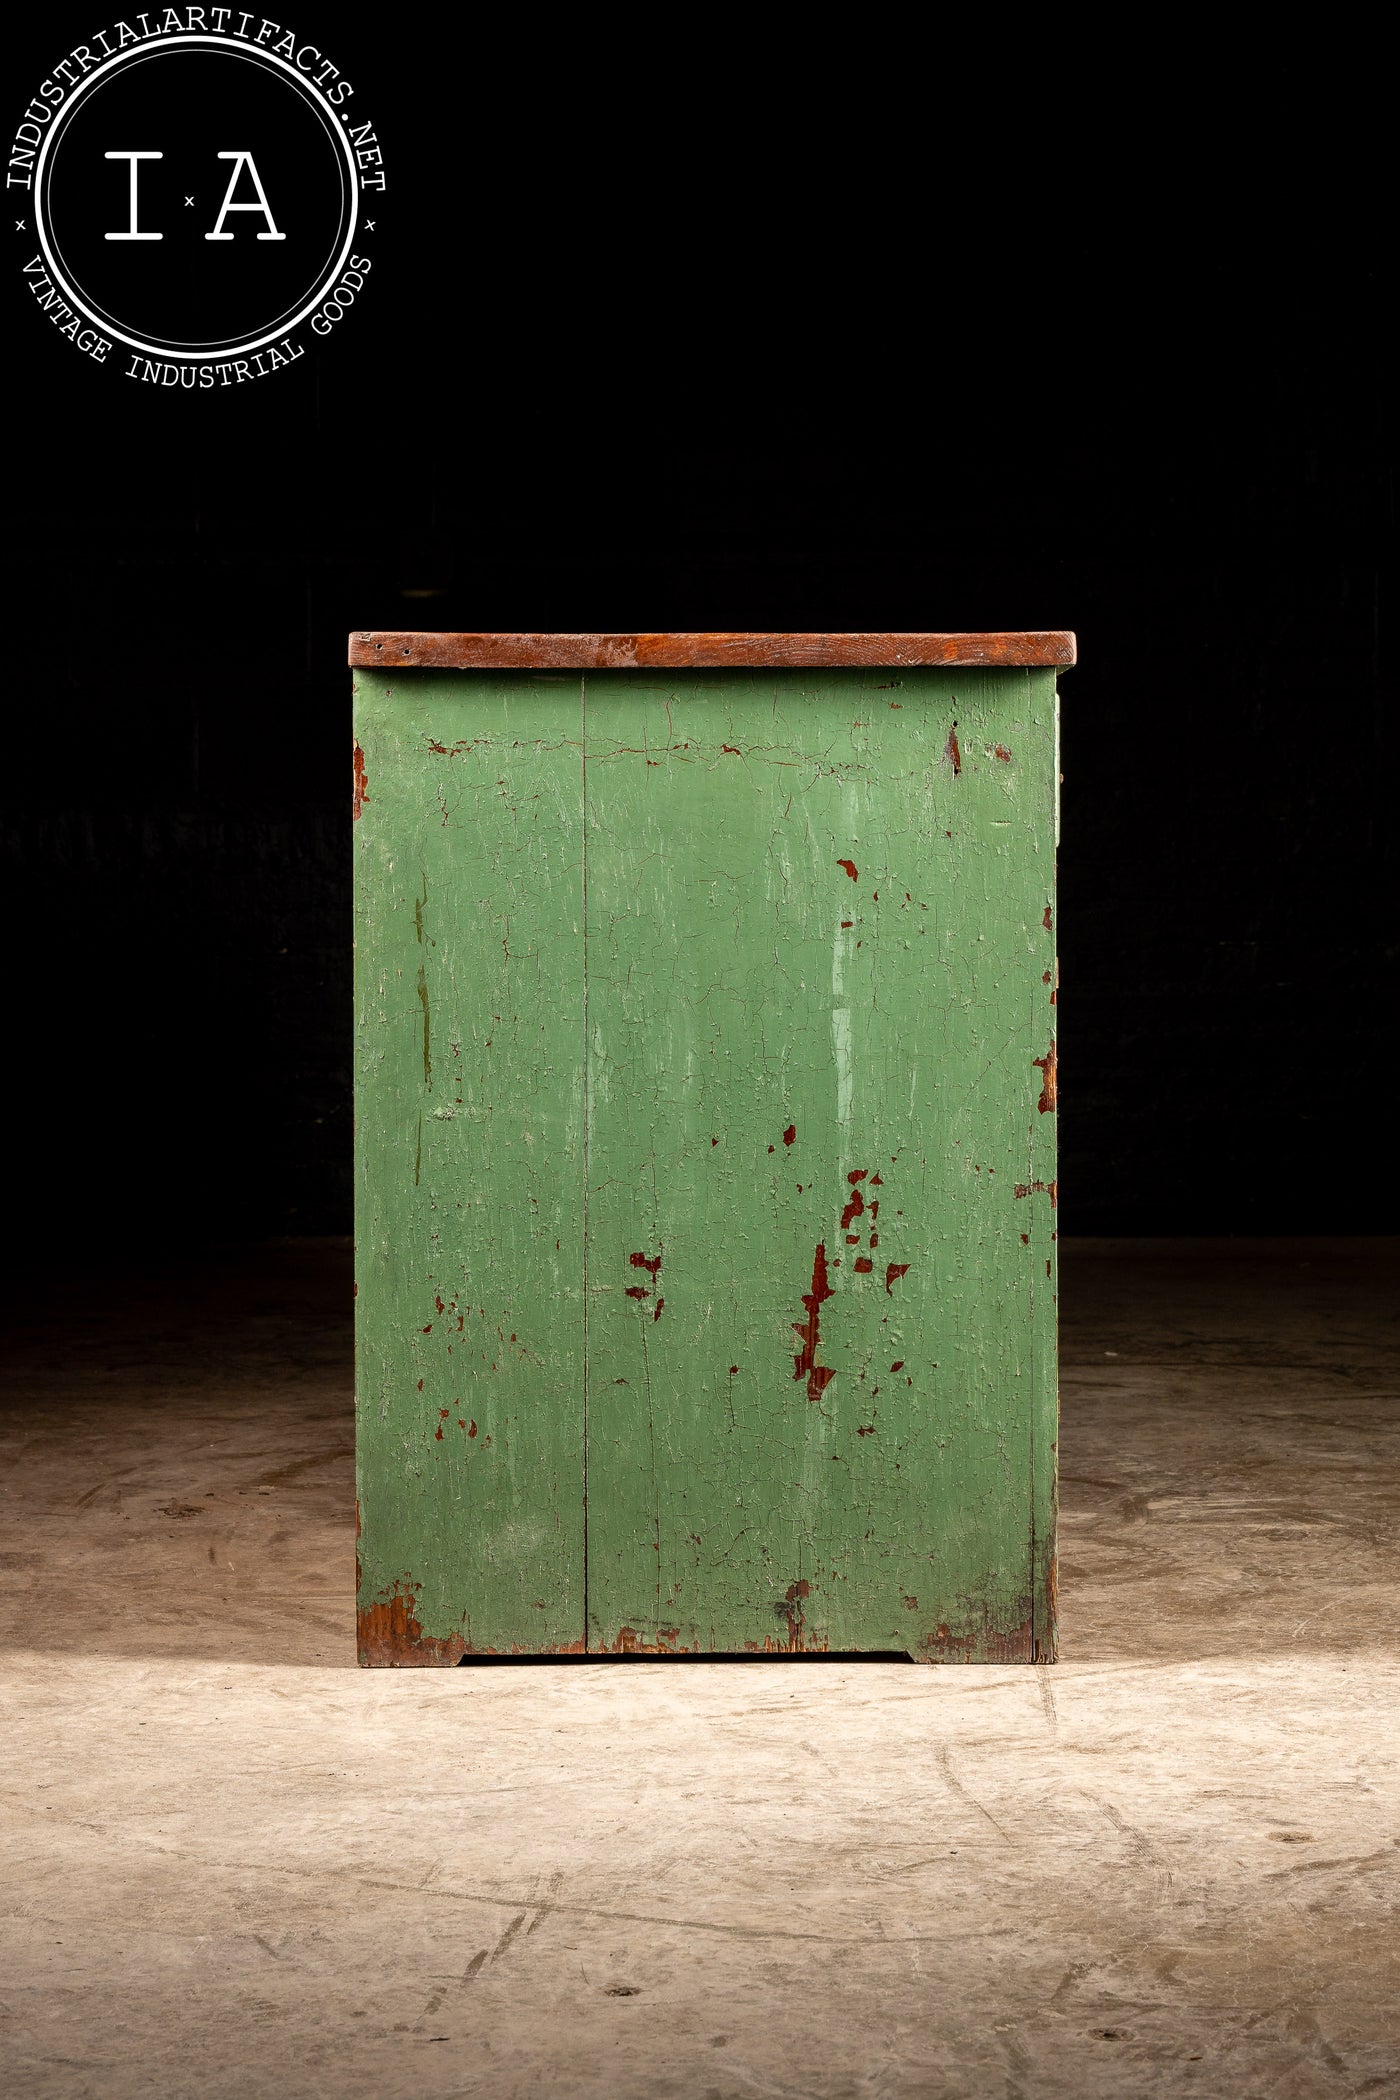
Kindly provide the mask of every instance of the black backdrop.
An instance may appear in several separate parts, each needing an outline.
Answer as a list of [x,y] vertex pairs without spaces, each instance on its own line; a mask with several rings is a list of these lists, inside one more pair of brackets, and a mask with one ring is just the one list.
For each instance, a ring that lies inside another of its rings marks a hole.
[[[228,393],[180,398],[89,370],[22,291],[14,233],[4,840],[10,898],[6,1227],[22,1254],[349,1227],[348,629],[381,625],[525,629],[1074,627],[1083,661],[1065,680],[1061,942],[1062,1222],[1068,1232],[1383,1231],[1391,1206],[1374,1133],[1391,1066],[1387,986],[1394,955],[1393,719],[1384,709],[1386,479],[1380,449],[1380,281],[1359,170],[1341,215],[1306,182],[1263,184],[1253,161],[1195,195],[1138,181],[1131,132],[1048,112],[1033,76],[972,114],[874,106],[858,70],[803,100],[783,78],[691,59],[686,83],[584,72],[582,46],[488,61],[458,14],[408,9],[394,28],[334,24],[323,7],[319,41],[367,76],[390,171],[371,293],[329,346],[284,375]],[[13,110],[92,20],[63,8],[25,30]]]

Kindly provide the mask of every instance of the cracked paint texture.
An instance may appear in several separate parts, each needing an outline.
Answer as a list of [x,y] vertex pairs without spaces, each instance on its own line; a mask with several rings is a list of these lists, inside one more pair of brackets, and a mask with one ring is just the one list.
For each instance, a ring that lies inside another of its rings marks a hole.
[[938,1659],[1012,1659],[1053,1652],[1054,1207],[1016,1194],[1054,1181],[1055,1117],[1040,1113],[1053,975],[1054,674],[1043,670],[905,672],[892,699],[888,671],[357,675],[356,733],[375,792],[356,824],[361,1607],[370,1612],[412,1573],[421,1662],[468,1651],[898,1649]]

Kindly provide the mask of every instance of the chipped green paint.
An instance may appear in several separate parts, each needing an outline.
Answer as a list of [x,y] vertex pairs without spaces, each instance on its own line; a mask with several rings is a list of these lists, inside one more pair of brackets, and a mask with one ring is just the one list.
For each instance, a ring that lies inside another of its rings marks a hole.
[[463,1652],[901,1650],[933,1659],[1029,1659],[1054,1653],[1054,672],[1019,670],[358,674],[357,971],[358,1376],[362,1657],[381,1662],[452,1662]]

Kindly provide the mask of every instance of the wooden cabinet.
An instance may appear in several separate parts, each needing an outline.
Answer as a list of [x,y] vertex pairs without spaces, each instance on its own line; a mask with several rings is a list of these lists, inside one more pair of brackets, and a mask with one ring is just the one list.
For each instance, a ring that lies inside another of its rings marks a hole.
[[1030,1660],[1054,1655],[1056,672],[1075,658],[1069,635],[368,635],[352,637],[355,690],[358,1435],[362,1662],[448,1665],[468,1653],[902,1651],[935,1661]]

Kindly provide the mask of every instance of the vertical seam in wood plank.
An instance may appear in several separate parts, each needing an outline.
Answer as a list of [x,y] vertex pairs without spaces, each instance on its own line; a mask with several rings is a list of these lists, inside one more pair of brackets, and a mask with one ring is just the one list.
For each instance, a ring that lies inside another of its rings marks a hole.
[[[1041,1386],[1041,1373],[1036,1322],[1036,1262],[1038,1250],[1030,1248],[1028,1323],[1030,1383],[1029,1438],[1029,1551],[1028,1574],[1029,1662],[1036,1662],[1041,1627],[1036,1594],[1037,1505]],[[1035,1135],[1034,1114],[1028,1117],[1028,1184],[1034,1177]],[[1036,1040],[1036,1001],[1033,993],[1029,1001],[1030,1031],[1033,1048]]]
[[586,675],[580,677],[581,833],[581,927],[583,983],[582,1007],[583,1023],[582,1122],[581,1144],[583,1171],[582,1214],[582,1388],[581,1457],[583,1517],[582,1576],[584,1621],[583,1652],[588,1653],[591,1640],[589,1578],[588,1462],[589,1458],[589,1232],[591,1076],[589,1026],[589,981],[587,927],[588,905],[588,825],[586,729]]
[[[1044,1626],[1036,1586],[1038,1491],[1042,1472],[1041,1423],[1043,1372],[1036,1319],[1038,1249],[1033,1230],[1030,1249],[1028,1323],[1030,1386],[1029,1430],[1030,1462],[1028,1600],[1029,1662],[1037,1664]],[[1028,1109],[1028,1182],[1033,1181],[1036,1143],[1036,1110]],[[1021,676],[1028,721],[1034,719],[1034,696],[1031,672],[1027,669]],[[1038,1045],[1038,1002],[1033,991],[1028,1002],[1032,1049]]]

